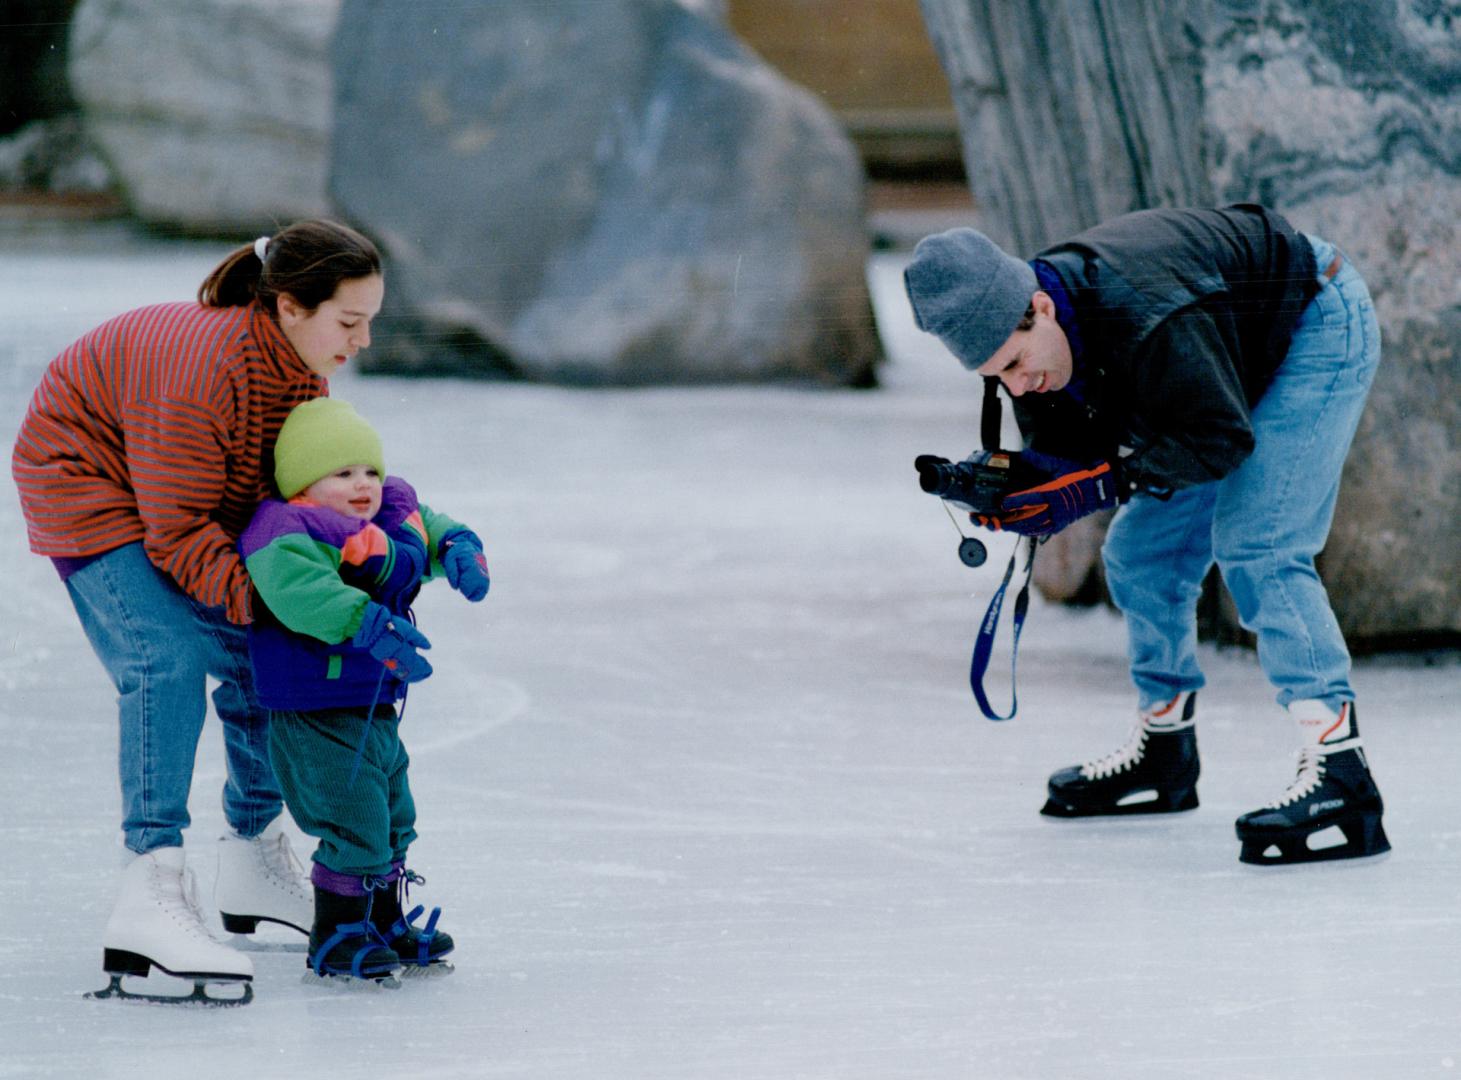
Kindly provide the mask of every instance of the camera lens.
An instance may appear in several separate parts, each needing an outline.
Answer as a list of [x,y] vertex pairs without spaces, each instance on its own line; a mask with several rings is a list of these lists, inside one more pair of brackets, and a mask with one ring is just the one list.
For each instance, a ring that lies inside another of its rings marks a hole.
[[931,455],[920,455],[915,460],[915,466],[919,474],[920,487],[925,493],[942,494],[948,483],[949,467],[950,463],[948,459]]

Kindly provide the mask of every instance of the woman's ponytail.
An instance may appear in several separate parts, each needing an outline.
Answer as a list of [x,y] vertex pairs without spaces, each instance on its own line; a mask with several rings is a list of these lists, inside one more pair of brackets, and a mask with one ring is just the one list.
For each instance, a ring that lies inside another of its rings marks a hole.
[[341,281],[381,274],[381,259],[378,249],[368,238],[347,226],[325,219],[310,219],[290,225],[273,236],[264,237],[233,250],[207,277],[198,291],[198,303],[208,307],[245,306],[256,299],[276,316],[279,295],[287,294],[309,312],[333,296]]
[[198,294],[199,303],[207,307],[223,307],[244,306],[250,303],[256,296],[263,269],[261,261],[256,257],[253,244],[248,244],[234,250],[211,272],[200,287]]

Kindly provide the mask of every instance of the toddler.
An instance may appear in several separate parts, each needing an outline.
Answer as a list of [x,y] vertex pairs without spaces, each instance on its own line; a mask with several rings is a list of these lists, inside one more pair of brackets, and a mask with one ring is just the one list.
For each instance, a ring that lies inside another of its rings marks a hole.
[[263,606],[248,635],[259,700],[270,712],[269,752],[286,804],[302,830],[319,839],[311,874],[316,903],[307,964],[315,975],[389,981],[404,968],[448,970],[452,938],[436,929],[439,907],[420,929],[413,923],[423,908],[404,912],[407,884],[423,880],[405,867],[406,852],[416,833],[406,751],[399,736],[396,702],[405,700],[407,686],[432,674],[422,654],[430,642],[414,625],[410,607],[424,581],[441,576],[473,603],[485,598],[490,582],[481,541],[469,528],[419,503],[414,489],[400,477],[386,477],[380,436],[348,403],[321,397],[295,407],[282,426],[275,449],[274,477],[280,498],[263,501],[240,540],[241,555]]

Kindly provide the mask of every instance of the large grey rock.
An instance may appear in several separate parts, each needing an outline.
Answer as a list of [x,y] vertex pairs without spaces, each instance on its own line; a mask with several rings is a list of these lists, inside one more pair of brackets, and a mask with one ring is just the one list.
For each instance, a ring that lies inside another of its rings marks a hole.
[[334,53],[337,91],[331,192],[342,213],[381,239],[389,257],[388,309],[370,363],[393,370],[483,372],[497,367],[539,379],[616,384],[798,378],[853,384],[868,380],[878,353],[864,273],[866,253],[860,165],[850,142],[823,106],[773,72],[703,10],[671,0],[522,0],[492,4],[414,5],[377,0],[345,0]]
[[327,213],[326,180],[332,88],[326,55],[339,9],[339,0],[84,0],[73,15],[68,76],[84,111],[87,131],[112,165],[134,213],[152,223],[193,231],[251,231],[284,220]]
[[[1114,0],[1095,3],[921,0],[923,13],[951,83],[982,227],[1021,254],[1115,214],[1147,206],[1262,201],[1284,212],[1296,226],[1339,243],[1371,285],[1385,338],[1384,361],[1346,471],[1333,532],[1320,564],[1341,624],[1353,641],[1379,643],[1461,632],[1461,405],[1461,44],[1461,17],[1454,5],[1407,0]],[[1062,582],[1076,576],[1070,561],[1092,546],[1086,536],[1063,554]]]

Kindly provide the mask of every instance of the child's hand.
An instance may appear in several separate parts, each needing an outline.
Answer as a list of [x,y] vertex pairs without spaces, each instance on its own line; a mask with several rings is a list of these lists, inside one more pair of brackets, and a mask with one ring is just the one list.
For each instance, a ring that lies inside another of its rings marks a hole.
[[354,646],[367,649],[371,656],[380,661],[396,678],[405,683],[420,681],[432,674],[431,664],[418,653],[416,649],[430,649],[430,641],[406,619],[394,616],[384,605],[371,601],[367,604],[359,631],[351,641]]
[[487,563],[480,547],[468,539],[458,539],[448,543],[441,560],[449,585],[461,593],[471,602],[480,602],[489,592],[490,580]]

